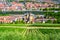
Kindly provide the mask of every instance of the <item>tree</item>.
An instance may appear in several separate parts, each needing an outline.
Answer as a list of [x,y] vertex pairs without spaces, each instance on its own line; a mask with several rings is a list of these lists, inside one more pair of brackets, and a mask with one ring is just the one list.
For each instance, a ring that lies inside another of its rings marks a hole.
[[10,2],[14,1],[16,0],[7,0],[5,1]]

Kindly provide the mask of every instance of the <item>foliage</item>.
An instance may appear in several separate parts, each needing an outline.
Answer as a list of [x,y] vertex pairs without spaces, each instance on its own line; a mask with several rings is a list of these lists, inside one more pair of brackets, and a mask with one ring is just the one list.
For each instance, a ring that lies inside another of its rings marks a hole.
[[[60,22],[60,12],[55,13],[57,12],[42,12],[38,11],[40,12],[34,11],[32,11],[32,13],[37,15],[41,15],[41,14],[46,16],[47,17],[51,16],[52,17],[56,18],[57,20],[56,24],[57,23],[60,23],[59,20]],[[11,11],[13,12],[9,11],[11,12],[0,12],[0,16],[5,16],[10,15],[21,14],[19,15],[26,13],[28,11]],[[25,23],[23,21],[21,22],[15,22],[16,24],[19,23]],[[54,21],[54,23],[55,23],[55,22]]]

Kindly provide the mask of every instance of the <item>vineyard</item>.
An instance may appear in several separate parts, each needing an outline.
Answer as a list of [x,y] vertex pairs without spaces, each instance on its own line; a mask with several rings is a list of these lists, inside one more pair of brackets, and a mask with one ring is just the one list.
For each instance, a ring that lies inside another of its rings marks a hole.
[[60,40],[60,29],[33,29],[21,28],[12,28],[4,27],[0,27],[0,40]]

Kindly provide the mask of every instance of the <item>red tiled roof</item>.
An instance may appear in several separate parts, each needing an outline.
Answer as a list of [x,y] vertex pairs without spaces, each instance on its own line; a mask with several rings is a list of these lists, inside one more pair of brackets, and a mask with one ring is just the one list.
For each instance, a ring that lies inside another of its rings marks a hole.
[[18,3],[16,3],[16,2],[12,2],[13,5]]
[[0,4],[0,8],[3,8],[5,5],[4,4]]

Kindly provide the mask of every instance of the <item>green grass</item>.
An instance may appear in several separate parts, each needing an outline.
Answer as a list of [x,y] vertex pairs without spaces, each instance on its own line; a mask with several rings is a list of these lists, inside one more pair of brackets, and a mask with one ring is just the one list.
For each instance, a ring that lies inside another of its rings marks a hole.
[[34,23],[36,24],[0,24],[0,26],[17,26],[22,27],[20,26],[27,27],[60,27],[60,24],[45,24],[39,23],[41,24]]
[[[60,27],[60,24],[44,24],[38,23],[36,24],[0,24],[0,40],[60,40],[60,29],[48,29],[50,28],[46,29],[38,29],[40,28],[36,29],[32,29],[22,28],[19,27]],[[5,26],[7,27],[4,27]],[[10,27],[9,28],[9,26],[10,26]]]
[[46,24],[40,23],[42,24],[33,24],[28,26],[32,27],[30,26],[39,27],[60,27],[60,24]]
[[12,28],[0,27],[0,40],[60,40],[60,29],[26,29],[16,28]]

